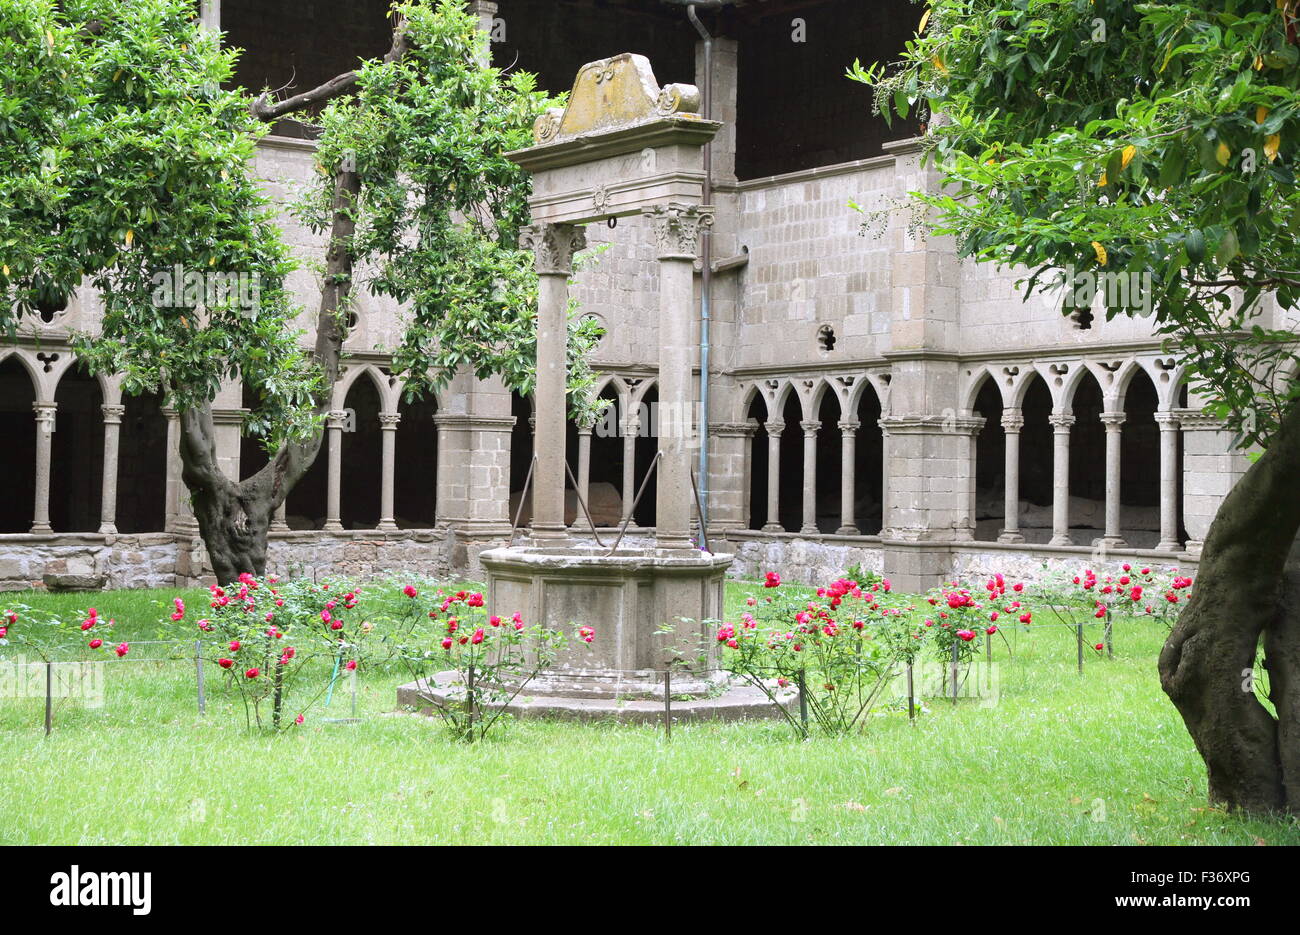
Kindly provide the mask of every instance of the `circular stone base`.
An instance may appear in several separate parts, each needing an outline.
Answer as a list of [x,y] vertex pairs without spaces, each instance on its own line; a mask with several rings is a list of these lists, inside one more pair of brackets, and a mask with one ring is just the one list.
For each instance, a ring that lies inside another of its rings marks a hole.
[[[507,713],[523,718],[545,717],[579,721],[611,720],[622,723],[658,724],[663,722],[665,710],[661,689],[658,698],[569,697],[531,693],[531,685],[504,708]],[[761,690],[748,685],[738,684],[719,686],[720,693],[712,697],[678,700],[675,683],[670,713],[674,723],[711,720],[767,719],[781,717],[780,713]],[[425,715],[435,715],[437,708],[449,704],[463,704],[463,688],[449,686],[456,673],[448,672],[435,676],[435,686],[431,690],[424,680],[399,686],[397,694],[398,707],[407,707]],[[798,700],[794,691],[777,696],[788,711]],[[495,711],[501,706],[485,705]],[[450,687],[436,687],[440,682]]]

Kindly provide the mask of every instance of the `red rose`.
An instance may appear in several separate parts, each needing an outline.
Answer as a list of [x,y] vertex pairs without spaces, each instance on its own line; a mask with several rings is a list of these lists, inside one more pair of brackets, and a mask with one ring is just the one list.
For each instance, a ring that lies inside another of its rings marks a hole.
[[409,598],[415,598],[418,592],[413,586],[408,584],[403,589],[403,593]]
[[89,641],[89,648],[93,649],[97,649],[101,647],[103,643],[102,639],[96,638]]
[[255,667],[246,670],[244,674],[247,679],[256,679],[260,674],[260,670]]
[[232,659],[223,657],[218,660],[217,663],[222,669],[229,669],[233,667],[234,663]]
[[969,630],[960,630],[955,633],[959,638],[966,642],[969,642],[975,639],[976,634]]
[[119,658],[123,657],[129,652],[129,645],[125,642],[121,642],[114,650],[116,654]]

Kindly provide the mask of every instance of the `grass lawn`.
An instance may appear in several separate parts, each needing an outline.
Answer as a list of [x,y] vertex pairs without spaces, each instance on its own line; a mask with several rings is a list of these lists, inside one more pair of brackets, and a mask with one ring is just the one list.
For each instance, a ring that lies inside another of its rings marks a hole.
[[[1205,771],[1177,714],[1160,690],[1154,662],[1165,631],[1158,622],[1118,624],[1114,661],[1089,653],[1084,677],[1076,675],[1073,633],[1044,623],[1011,635],[1014,657],[999,640],[1000,700],[991,708],[935,701],[915,725],[896,713],[874,718],[861,737],[798,742],[781,722],[676,727],[671,744],[654,728],[519,722],[473,746],[449,741],[437,720],[391,713],[400,672],[373,672],[360,680],[361,724],[322,724],[322,717],[347,715],[347,694],[311,712],[305,726],[276,737],[247,732],[210,672],[208,715],[196,713],[193,661],[168,657],[169,648],[136,642],[127,660],[108,663],[106,704],[96,709],[60,704],[51,738],[42,736],[43,699],[0,699],[0,844],[590,843],[949,844],[1300,844],[1300,824],[1239,819],[1205,808]],[[122,638],[153,638],[173,590],[94,594],[101,615],[117,617]],[[10,595],[0,598],[73,611],[92,603],[88,595]],[[736,605],[749,587],[731,584],[730,603]],[[202,592],[183,592],[201,607]]]

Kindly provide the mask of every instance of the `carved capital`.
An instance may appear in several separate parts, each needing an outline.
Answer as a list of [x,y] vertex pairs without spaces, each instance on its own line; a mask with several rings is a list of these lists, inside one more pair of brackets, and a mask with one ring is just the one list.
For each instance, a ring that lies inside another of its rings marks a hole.
[[1076,419],[1072,414],[1062,413],[1054,413],[1049,416],[1048,421],[1054,428],[1057,433],[1068,432],[1071,426],[1075,425]]
[[845,433],[855,433],[860,428],[862,423],[857,420],[844,420],[837,423],[840,430]]
[[1018,433],[1024,428],[1024,420],[1022,410],[1015,408],[1008,408],[1003,410],[1001,418],[1001,425],[1007,433]]
[[764,423],[764,428],[769,436],[780,436],[783,432],[785,428],[785,421],[773,420]]
[[101,409],[103,416],[103,420],[106,425],[114,425],[121,424],[125,411],[125,405],[103,405]]
[[337,430],[342,430],[347,420],[348,414],[345,410],[333,410],[327,413],[327,420],[326,424],[328,429]]
[[525,227],[520,231],[519,248],[534,251],[536,271],[541,275],[563,275],[567,277],[571,274],[574,254],[587,246],[584,228],[569,224],[542,224]]
[[1154,414],[1154,418],[1158,425],[1161,431],[1178,431],[1181,425],[1181,419],[1177,413],[1169,411],[1159,411]]
[[821,422],[816,420],[805,420],[800,422],[800,426],[806,436],[815,436],[821,427]]
[[1119,431],[1126,420],[1126,413],[1120,411],[1115,412],[1104,412],[1100,414],[1100,420],[1106,427],[1106,431]]
[[669,204],[643,209],[643,214],[651,220],[660,259],[683,259],[694,260],[697,255],[697,241],[700,230],[713,224],[714,209],[710,206],[700,206],[674,202]]
[[735,422],[713,423],[709,426],[711,435],[721,437],[750,437],[756,434],[758,426],[754,421],[748,422]]
[[57,404],[53,402],[39,401],[31,403],[34,411],[36,424],[40,430],[47,435],[55,431]]
[[402,417],[400,413],[393,413],[381,412],[378,417],[380,422],[381,430],[395,430],[401,421]]

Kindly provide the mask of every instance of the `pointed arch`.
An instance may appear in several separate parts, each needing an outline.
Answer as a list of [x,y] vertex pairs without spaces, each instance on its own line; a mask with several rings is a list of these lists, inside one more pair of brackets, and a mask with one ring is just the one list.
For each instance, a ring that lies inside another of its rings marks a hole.
[[26,533],[31,529],[35,494],[36,426],[33,404],[37,401],[38,382],[22,354],[0,352],[0,438],[4,439],[5,486],[5,497],[0,498],[0,533]]
[[984,368],[977,383],[978,389],[966,410],[985,420],[980,432],[976,435],[973,468],[975,476],[975,539],[981,541],[996,541],[1006,517],[1006,433],[1001,423],[1004,410],[1002,393],[996,379],[988,368]]
[[100,527],[103,480],[104,418],[103,412],[104,398],[103,382],[73,358],[59,371],[54,393],[56,406],[55,429],[51,443],[50,490],[50,523],[55,532],[95,532]]

